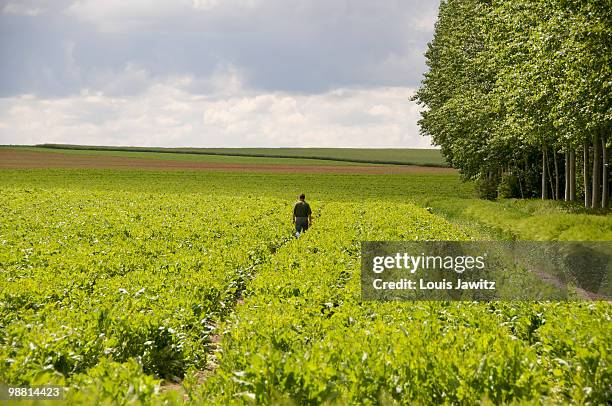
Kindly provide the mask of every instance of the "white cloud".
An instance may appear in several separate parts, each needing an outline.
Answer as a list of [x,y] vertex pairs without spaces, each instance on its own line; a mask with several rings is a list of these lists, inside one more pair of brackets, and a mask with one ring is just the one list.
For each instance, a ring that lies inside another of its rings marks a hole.
[[94,91],[109,96],[123,96],[140,94],[146,91],[152,82],[152,78],[148,70],[133,63],[127,63],[122,71],[116,72],[109,70],[98,70],[90,73],[90,87],[81,89],[81,92],[85,91],[90,92]]
[[43,5],[45,2],[20,1],[20,2],[10,1],[1,8],[2,12],[8,14],[25,15],[33,17],[39,15],[43,10]]
[[[267,92],[281,91],[305,93],[320,93],[331,89],[360,86],[417,86],[425,69],[423,52],[430,37],[439,1],[421,2],[414,0],[355,1],[299,0],[103,0],[0,0],[0,9],[36,13],[41,15],[26,19],[7,13],[0,13],[0,24],[8,33],[0,47],[0,57],[6,60],[4,73],[0,78],[0,96],[34,93],[42,96],[66,96],[87,88],[127,95],[132,90],[139,92],[144,74],[153,82],[171,77],[192,76],[192,92],[207,94],[212,80],[232,92],[240,86]],[[112,76],[122,77],[127,80],[129,75],[135,75],[133,84],[124,82],[124,89]],[[114,92],[106,83],[116,82]]]
[[279,0],[0,0],[0,22],[9,34],[0,51],[7,65],[0,79],[0,143],[26,144],[52,142],[122,145],[197,146],[283,146],[428,147],[429,141],[417,134],[418,107],[408,100],[426,68],[422,55],[433,28],[438,1],[396,0],[373,1]]
[[[170,27],[174,30],[190,29],[207,30],[207,25],[197,27],[194,21],[197,17],[205,17],[215,13],[214,18],[225,17],[229,14],[234,15],[255,10],[260,6],[260,1],[254,0],[160,0],[153,1],[149,0],[132,0],[128,1],[122,0],[77,0],[64,11],[67,15],[82,21],[93,24],[102,32],[126,32],[137,29],[149,29],[157,27]],[[183,25],[175,24],[182,21]]]
[[412,17],[412,25],[416,28],[422,31],[429,32],[433,32],[435,28],[435,24],[437,20],[438,12],[437,8],[430,8],[422,10],[424,11],[416,16]]
[[209,10],[214,8],[218,6],[219,2],[219,0],[192,0],[192,4],[194,9],[199,10]]
[[233,147],[255,146],[338,147],[429,147],[429,141],[419,135],[416,121],[419,115],[418,106],[408,100],[414,89],[399,87],[364,89],[339,89],[326,93],[311,95],[280,93],[219,95],[203,97],[191,94],[172,81],[152,85],[139,96],[107,95],[101,92],[82,91],[79,95],[55,99],[43,99],[29,95],[19,97],[0,99],[0,144],[75,143],[105,145]]

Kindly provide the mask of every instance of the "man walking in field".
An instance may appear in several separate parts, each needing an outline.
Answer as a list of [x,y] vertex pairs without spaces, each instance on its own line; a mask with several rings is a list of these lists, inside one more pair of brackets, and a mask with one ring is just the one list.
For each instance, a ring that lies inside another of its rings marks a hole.
[[296,232],[296,237],[299,237],[301,233],[307,230],[312,223],[312,219],[311,215],[312,213],[311,209],[309,205],[305,200],[305,195],[301,194],[299,197],[299,201],[295,204],[293,212],[293,223],[295,224]]

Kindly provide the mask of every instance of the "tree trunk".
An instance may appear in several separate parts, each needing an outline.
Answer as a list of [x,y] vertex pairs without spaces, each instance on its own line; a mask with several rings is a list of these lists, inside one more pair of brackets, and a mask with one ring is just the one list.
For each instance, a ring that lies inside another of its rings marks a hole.
[[548,192],[546,184],[547,171],[546,168],[546,151],[545,147],[543,147],[542,152],[542,169],[541,190],[541,197],[543,200],[548,199]]
[[593,138],[593,156],[592,189],[592,208],[599,208],[601,204],[601,191],[600,187],[601,181],[601,145],[598,134],[595,134]]
[[554,148],[553,151],[554,168],[555,172],[555,194],[554,199],[556,200],[560,200],[560,188],[559,169],[557,153],[557,152]]
[[515,163],[515,168],[518,181],[519,185],[520,195],[521,195],[521,199],[524,199],[524,193],[522,183],[522,176],[521,171],[519,167],[516,163],[516,160]]
[[602,208],[607,209],[609,205],[609,194],[608,171],[608,153],[606,143],[606,137],[603,133],[601,138],[602,152]]
[[591,208],[591,188],[589,182],[590,178],[589,174],[590,160],[589,144],[586,140],[583,145],[583,151],[584,155],[583,164],[583,172],[584,194],[584,198],[585,198],[584,202],[585,208]]
[[570,149],[569,174],[569,185],[570,201],[575,201],[576,199],[576,156],[574,148]]
[[551,194],[553,200],[556,199],[555,191],[553,183],[552,174],[551,170],[550,169],[550,164],[546,148],[545,150],[545,156],[547,171]]
[[564,155],[565,159],[564,172],[565,179],[564,186],[565,186],[564,191],[564,200],[569,202],[570,198],[570,186],[569,188],[570,182],[569,183],[570,175],[570,157],[569,148],[567,148]]

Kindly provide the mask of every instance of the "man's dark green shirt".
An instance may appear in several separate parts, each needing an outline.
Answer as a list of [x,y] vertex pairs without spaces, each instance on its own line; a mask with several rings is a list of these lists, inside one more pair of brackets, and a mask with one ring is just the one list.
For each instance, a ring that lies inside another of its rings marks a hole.
[[297,217],[308,217],[312,212],[310,207],[309,204],[304,201],[299,201],[295,204],[294,209],[294,216]]

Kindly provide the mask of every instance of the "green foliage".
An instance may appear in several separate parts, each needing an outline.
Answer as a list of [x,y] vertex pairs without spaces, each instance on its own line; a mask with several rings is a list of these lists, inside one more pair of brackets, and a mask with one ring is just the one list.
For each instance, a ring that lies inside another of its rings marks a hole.
[[520,198],[522,193],[521,189],[520,180],[518,176],[512,173],[503,173],[500,180],[498,188],[498,196],[505,198]]
[[[565,351],[564,340],[574,341],[578,347],[588,347],[591,341],[610,343],[610,332],[595,322],[609,317],[609,305],[493,303],[489,304],[445,302],[389,303],[361,302],[359,294],[359,260],[345,247],[369,239],[405,239],[404,229],[419,230],[410,234],[409,239],[423,238],[460,239],[466,237],[422,211],[401,207],[403,228],[393,227],[400,221],[392,215],[365,218],[365,227],[357,228],[339,218],[342,212],[356,219],[362,211],[358,205],[327,205],[318,222],[322,224],[300,240],[283,246],[270,264],[263,264],[248,287],[245,302],[224,327],[223,351],[216,374],[205,383],[195,399],[204,403],[251,402],[262,403],[291,402],[295,404],[377,404],[383,401],[400,404],[476,403],[490,401],[494,404],[537,401],[545,403],[567,402],[580,384],[590,388],[580,399],[597,403],[607,396],[609,358],[603,347],[585,352],[584,356]],[[573,316],[581,322],[566,329],[562,320]],[[552,329],[559,334],[555,342],[548,334]],[[590,373],[576,366],[588,362]],[[573,327],[583,329],[578,335],[572,332]],[[576,372],[580,375],[579,384],[573,380]],[[540,335],[539,330],[544,326],[547,335]],[[561,365],[571,365],[577,368],[562,369]],[[557,377],[552,381],[549,376],[554,370]]]
[[[141,367],[136,361],[132,360],[122,363],[112,362],[106,359],[101,359],[99,363],[84,374],[80,374],[74,377],[71,382],[71,389],[67,395],[66,400],[72,404],[94,404],[103,405],[132,404],[143,405],[155,403],[162,403],[160,397],[160,381],[144,373]],[[169,395],[167,399],[173,399]]]
[[264,258],[290,233],[289,225],[284,222],[290,203],[272,199],[217,197],[189,193],[181,195],[141,192],[88,192],[57,189],[43,190],[3,189],[0,200],[4,209],[0,217],[0,270],[0,326],[0,381],[25,385],[47,371],[66,379],[85,373],[105,358],[122,363],[137,358],[145,374],[173,380],[182,378],[188,366],[205,367],[215,320],[225,316],[231,309],[244,284],[245,272],[249,265]]
[[491,200],[495,200],[498,196],[498,192],[499,178],[492,176],[490,177],[484,176],[476,180],[476,189],[478,197],[482,199]]
[[76,190],[123,191],[148,191],[152,193],[199,193],[232,196],[245,196],[280,197],[286,199],[293,199],[303,192],[336,199],[345,200],[353,198],[364,199],[387,199],[402,200],[428,195],[435,191],[441,195],[450,195],[468,198],[473,196],[473,185],[462,183],[456,174],[438,174],[424,173],[388,175],[367,174],[287,173],[196,171],[73,169],[30,169],[26,170],[0,170],[0,187],[39,188],[64,188]]
[[423,112],[419,123],[423,133],[431,136],[434,143],[442,147],[442,152],[451,166],[458,168],[467,179],[476,179],[490,170],[496,170],[499,160],[499,151],[489,147],[491,135],[497,113],[491,100],[490,96],[495,78],[488,65],[485,53],[487,14],[489,10],[487,3],[474,0],[466,1],[451,1],[441,2],[435,34],[425,55],[429,69],[424,78],[422,86],[417,92],[414,99],[427,108]]
[[[458,168],[467,179],[478,179],[487,173],[530,168],[522,173],[524,185],[530,185],[538,175],[531,170],[537,164],[542,171],[542,150],[574,150],[591,141],[594,134],[609,134],[611,119],[610,87],[612,82],[611,58],[612,8],[609,1],[593,1],[577,2],[553,0],[536,1],[526,0],[448,0],[442,2],[434,36],[426,53],[429,70],[414,98],[426,108],[419,123],[424,134],[431,136],[452,166]],[[533,196],[528,187],[526,196]]]
[[549,240],[572,241],[612,241],[612,217],[604,215],[595,215],[580,206],[558,202],[529,199],[501,199],[494,202],[472,199],[456,199],[449,197],[440,198],[433,196],[423,202],[428,205],[435,208],[434,212],[443,216],[455,223],[461,224],[463,228],[483,239],[495,238],[543,241]]
[[[284,174],[245,174],[206,172],[103,171],[3,171],[0,175],[0,338],[0,381],[16,384],[54,383],[66,386],[69,404],[182,404],[184,396],[159,382],[181,380],[193,404],[263,403],[308,404],[449,403],[562,402],[603,403],[609,396],[610,305],[606,303],[479,303],[455,302],[381,303],[360,301],[360,240],[465,240],[472,237],[470,228],[457,226],[409,201],[413,200],[434,208],[430,211],[454,209],[462,216],[533,239],[610,239],[610,218],[563,211],[553,202],[503,200],[496,202],[450,198],[456,194],[470,196],[472,188],[460,184],[456,176],[308,176]],[[314,226],[298,239],[293,238],[289,219],[294,193],[291,187],[313,196]],[[218,366],[198,385],[193,371],[208,370],[214,362]]]

